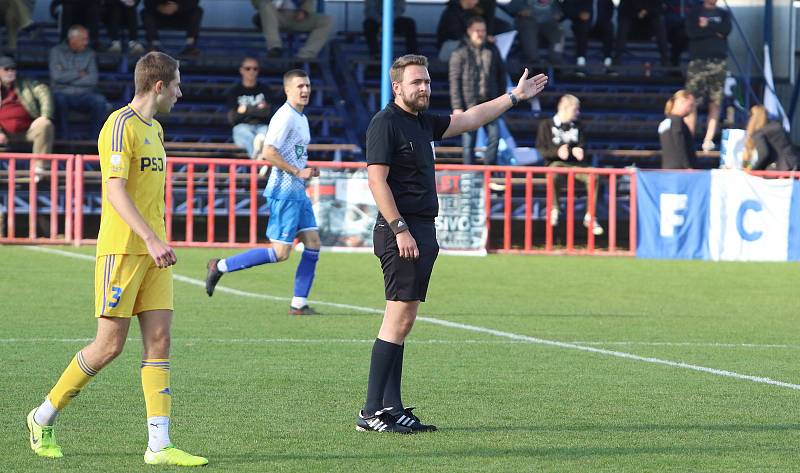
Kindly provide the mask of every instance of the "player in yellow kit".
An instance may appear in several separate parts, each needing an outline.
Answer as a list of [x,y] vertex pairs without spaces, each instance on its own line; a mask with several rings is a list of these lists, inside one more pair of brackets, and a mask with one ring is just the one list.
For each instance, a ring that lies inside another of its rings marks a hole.
[[164,136],[161,126],[153,117],[158,113],[169,113],[181,94],[178,62],[166,54],[153,51],[140,59],[135,66],[135,95],[130,104],[112,113],[106,121],[98,140],[102,177],[103,201],[95,273],[95,314],[98,322],[95,340],[78,352],[41,405],[26,416],[31,448],[40,456],[60,459],[63,455],[54,435],[53,425],[58,412],[66,406],[98,372],[120,354],[124,346],[132,317],[138,316],[144,347],[141,376],[146,407],[149,438],[144,460],[148,464],[199,466],[207,464],[207,459],[187,453],[174,447],[169,439],[169,419],[171,407],[169,348],[173,306],[172,267],[176,262],[176,255],[167,243],[164,218],[166,154],[163,145]]

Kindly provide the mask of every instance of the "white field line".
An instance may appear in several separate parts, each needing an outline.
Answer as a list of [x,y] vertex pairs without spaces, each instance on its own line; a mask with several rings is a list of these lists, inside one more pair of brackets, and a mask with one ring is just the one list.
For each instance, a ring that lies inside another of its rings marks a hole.
[[[417,320],[432,324],[471,332],[491,335],[511,340],[574,350],[654,364],[683,369],[758,383],[793,389],[800,390],[800,385],[771,379],[766,377],[747,375],[734,372],[681,362],[641,356],[623,352],[593,347],[571,342],[565,342],[544,339],[472,325],[449,321],[432,317],[418,316]],[[216,290],[245,297],[274,300],[288,301],[288,298],[254,293],[217,286]],[[33,246],[26,246],[31,250],[94,261],[95,257],[52,248]],[[315,304],[342,308],[371,313],[383,313],[383,310],[366,307],[320,301],[309,301]],[[204,281],[178,275],[174,275],[176,280],[203,287],[205,286]]]
[[774,348],[793,349],[799,349],[800,345],[784,344],[767,344],[745,343],[700,342],[666,342],[644,341],[574,341],[569,342],[580,345],[599,346],[607,346],[611,345],[618,346],[653,346],[676,347],[700,347],[723,348],[761,348],[770,349]]

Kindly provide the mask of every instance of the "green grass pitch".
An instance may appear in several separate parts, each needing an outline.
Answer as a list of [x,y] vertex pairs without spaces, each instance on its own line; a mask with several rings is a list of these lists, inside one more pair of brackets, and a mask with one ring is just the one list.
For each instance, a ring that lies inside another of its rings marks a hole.
[[[612,351],[800,385],[800,319],[797,264],[747,264],[566,257],[489,256],[485,258],[439,256],[426,303],[421,306],[420,319],[406,344],[404,400],[425,420],[439,425],[440,432],[407,436],[355,432],[354,419],[364,397],[371,344],[379,328],[383,289],[378,260],[369,254],[322,254],[311,299],[356,306],[364,310],[315,303],[324,316],[294,319],[286,314],[298,255],[279,265],[263,266],[223,277],[219,285],[252,294],[283,297],[279,300],[220,292],[209,300],[200,284],[208,257],[234,253],[179,248],[176,274],[192,280],[177,280],[172,345],[173,439],[180,448],[209,457],[208,471],[343,472],[408,471],[443,472],[592,471],[621,472],[670,471],[797,471],[800,458],[799,389],[615,356]],[[141,461],[147,435],[139,375],[141,344],[135,322],[125,352],[84,390],[59,417],[57,435],[66,455],[61,461],[36,458],[28,446],[24,417],[43,398],[75,352],[93,335],[93,261],[21,247],[0,246],[0,360],[0,447],[2,472],[99,471],[151,471]],[[450,322],[571,345],[556,346],[435,323]],[[93,247],[56,249],[91,256]],[[592,353],[574,346],[608,350]]]

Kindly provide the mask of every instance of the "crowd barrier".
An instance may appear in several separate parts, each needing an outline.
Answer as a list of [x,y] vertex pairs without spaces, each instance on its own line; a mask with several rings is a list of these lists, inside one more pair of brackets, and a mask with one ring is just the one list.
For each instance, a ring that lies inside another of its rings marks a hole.
[[[462,198],[443,205],[440,214],[443,249],[450,240],[454,249],[475,250],[476,241],[483,251],[537,254],[635,255],[637,238],[636,193],[636,171],[630,169],[521,167],[437,164],[437,183],[441,200],[461,193]],[[4,217],[6,228],[0,228],[0,243],[91,244],[95,242],[101,202],[101,180],[97,155],[40,155],[4,153],[0,155],[0,217]],[[197,247],[247,247],[267,242],[263,233],[268,215],[266,201],[261,195],[266,181],[258,175],[263,163],[242,159],[170,157],[166,169],[166,224],[168,241],[174,246]],[[360,183],[359,200],[353,209],[374,217],[365,196],[366,176],[364,163],[340,162],[310,162],[311,166],[319,167],[324,174],[308,188],[314,202],[331,198],[356,182]],[[560,224],[551,227],[548,217],[556,195],[555,176],[564,176]],[[590,187],[601,186],[598,201],[575,182],[577,174],[588,175]],[[584,213],[598,219],[604,228],[603,235],[596,235],[582,224]],[[317,217],[328,222],[319,228],[325,242],[325,228],[341,228],[340,213]],[[42,175],[31,169],[30,161],[36,159],[49,163]],[[472,246],[461,248],[466,240],[457,233],[473,232]],[[361,238],[356,245],[371,245],[371,241]],[[466,215],[464,206],[472,206],[471,215]],[[448,240],[446,232],[457,236]]]

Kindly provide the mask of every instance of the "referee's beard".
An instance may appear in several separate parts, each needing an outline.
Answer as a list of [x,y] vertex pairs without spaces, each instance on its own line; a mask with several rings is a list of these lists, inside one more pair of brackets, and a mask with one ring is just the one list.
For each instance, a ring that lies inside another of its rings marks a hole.
[[430,104],[430,99],[429,95],[425,93],[421,93],[415,94],[410,99],[405,96],[406,95],[401,93],[400,97],[406,107],[416,113],[427,110]]

